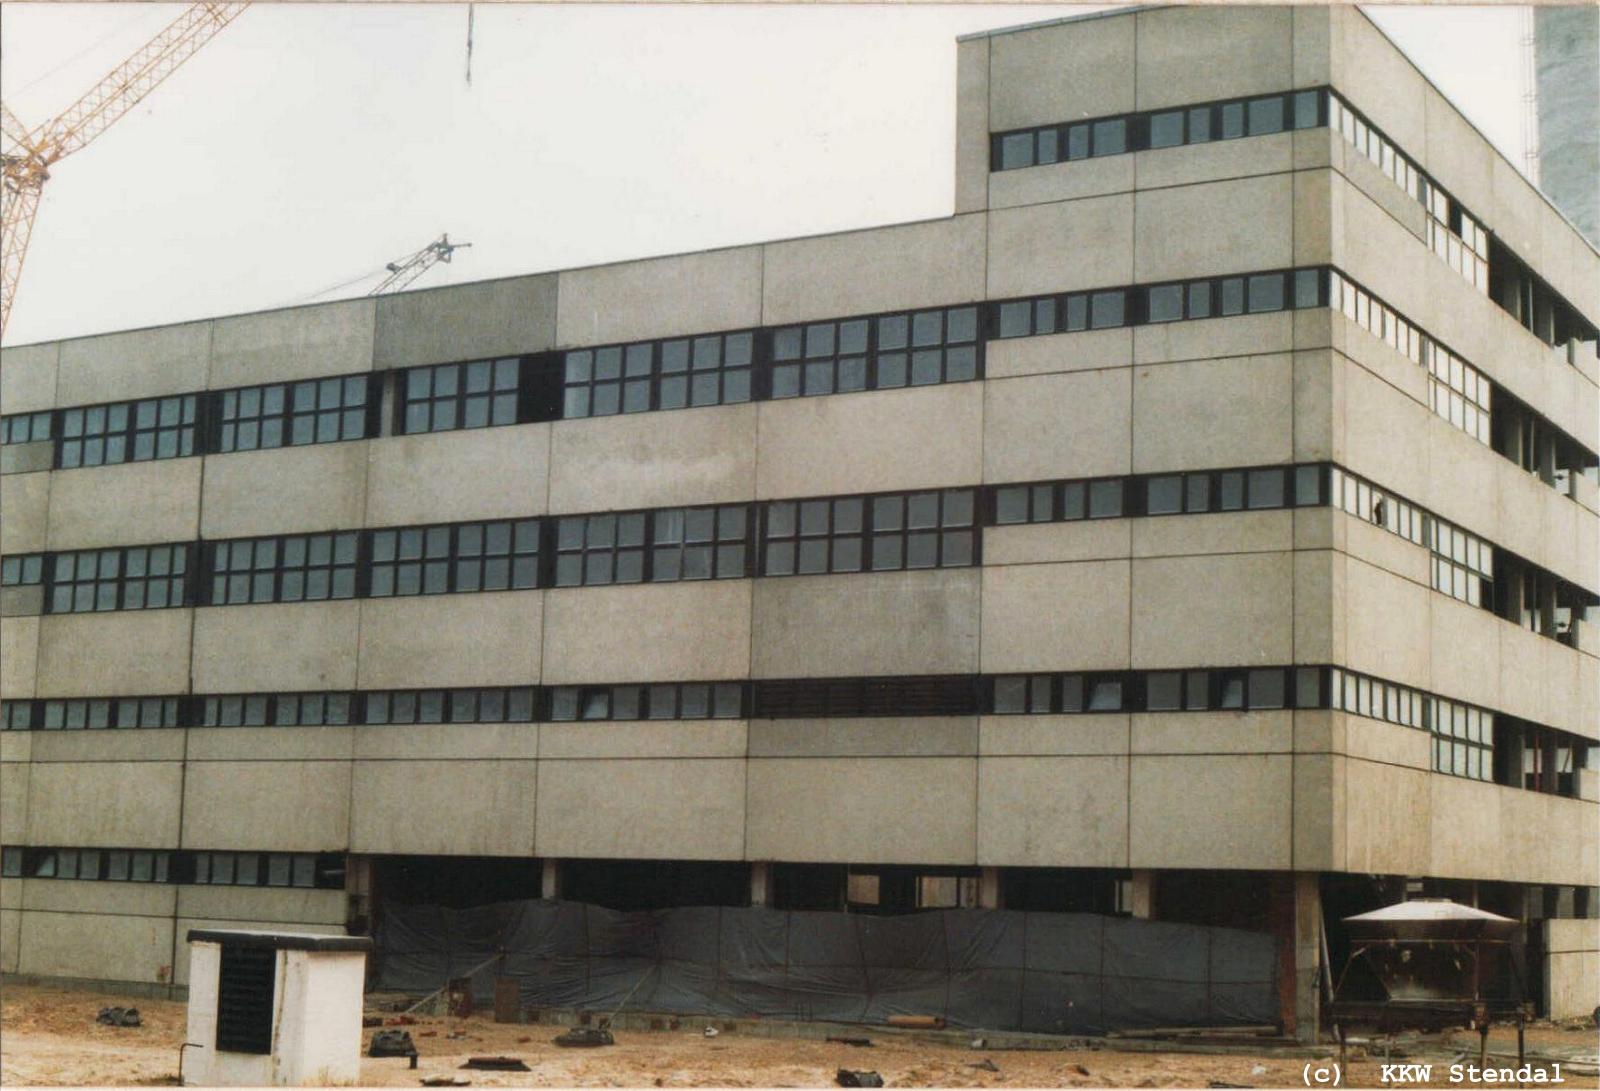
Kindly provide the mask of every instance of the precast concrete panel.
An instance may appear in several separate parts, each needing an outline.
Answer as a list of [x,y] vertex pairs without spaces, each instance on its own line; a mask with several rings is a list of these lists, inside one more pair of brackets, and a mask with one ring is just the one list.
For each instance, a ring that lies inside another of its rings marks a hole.
[[550,510],[563,513],[589,512],[750,501],[756,495],[757,407],[753,404],[558,422],[552,426],[549,481]]
[[194,392],[207,387],[213,322],[205,320],[60,341],[59,371],[55,404],[63,407]]
[[518,518],[541,514],[546,510],[551,424],[527,424],[450,432],[389,437],[365,444],[368,453],[366,522],[371,527],[473,520]]
[[1256,465],[1292,461],[1294,423],[1292,358],[1285,354],[1160,365],[1142,365],[1132,372],[1132,427],[1133,471],[1140,473],[1196,467]]
[[109,914],[34,911],[21,913],[20,950],[17,971],[22,974],[146,984],[170,984],[172,979],[174,921],[169,917],[150,917]]
[[373,367],[377,299],[372,297],[218,318],[213,322],[209,388],[218,389],[367,372]]
[[1133,443],[1132,376],[1129,368],[988,381],[984,389],[983,480],[995,482],[1014,482],[1073,477],[1107,476],[1129,472]]
[[957,101],[955,210],[957,214],[982,210],[985,204],[989,179],[989,42],[985,39],[957,43]]
[[999,210],[989,213],[987,293],[990,299],[1124,285],[1134,280],[1134,196],[1126,193]]
[[1128,859],[1128,757],[1121,756],[986,757],[979,762],[977,860],[984,866],[1029,867],[1126,867]]
[[1034,375],[1126,367],[1131,364],[1134,339],[1148,326],[992,340],[985,347],[985,377],[992,380]]
[[345,442],[212,456],[205,459],[200,516],[202,538],[219,539],[359,528],[364,520],[368,455],[365,442]]
[[[195,611],[180,608],[106,613],[49,615],[39,620],[36,697],[171,695],[188,690],[191,628]],[[17,621],[8,619],[5,629]]]
[[[358,760],[423,759],[477,761],[531,760],[539,756],[542,725],[527,723],[478,723],[466,730],[454,723],[434,724],[390,724],[357,726],[353,730],[353,756]],[[597,730],[604,725],[590,723],[582,726]]]
[[[1134,364],[1164,364],[1181,361],[1252,357],[1260,354],[1285,352],[1298,347],[1313,347],[1301,344],[1296,335],[1297,324],[1305,317],[1319,312],[1296,311],[1218,317],[1200,321],[1149,324],[1133,328]],[[1319,340],[1316,347],[1326,344],[1326,340]]]
[[1293,510],[1265,510],[1202,514],[1188,514],[1178,518],[1153,517],[1131,520],[1131,554],[1135,557],[1151,557],[1239,553],[1255,553],[1293,549]]
[[351,763],[347,761],[255,761],[231,762],[189,761],[184,782],[183,844],[205,849],[285,852],[344,851],[350,843]]
[[48,473],[29,473],[8,476],[4,484],[4,518],[0,520],[0,554],[9,555],[41,551],[47,548],[48,504],[52,475]]
[[[296,760],[317,761],[352,759],[354,747],[353,739],[358,727],[326,725],[293,727],[275,725],[255,727],[232,727],[191,728],[187,730],[186,756],[191,762]],[[138,733],[119,731],[118,735]]]
[[0,838],[6,844],[18,844],[26,833],[27,825],[30,763],[26,761],[7,761],[0,764]]
[[39,617],[8,617],[0,625],[0,691],[9,699],[26,699],[34,696],[36,684],[40,621]]
[[55,406],[58,367],[61,345],[59,341],[34,344],[0,349],[0,400],[7,414],[47,410]]
[[[1426,128],[1426,169],[1451,195],[1481,219],[1491,214],[1494,208],[1493,160],[1499,153],[1441,93],[1429,85],[1422,90]],[[1489,222],[1491,231],[1496,226]]]
[[1282,91],[1295,86],[1292,10],[1289,6],[1238,6],[1220,8],[1176,6],[1142,10],[1137,13],[1137,108],[1141,110]]
[[1045,715],[1034,714],[985,716],[980,719],[979,751],[981,757],[1036,757],[1090,755],[1127,755],[1130,751],[1130,715],[1123,713],[1094,713],[1088,714]]
[[533,761],[461,761],[365,760],[355,763],[352,787],[349,844],[352,852],[375,854],[467,855],[527,857],[534,853],[537,766]]
[[608,682],[736,679],[748,676],[751,653],[752,580],[724,580],[603,587],[554,589],[546,593],[543,677],[547,685]]
[[[203,608],[194,611],[193,683],[196,693],[319,691],[355,688],[357,677],[357,633],[364,602],[344,601],[242,605]],[[96,692],[121,693],[116,688]],[[184,685],[165,692],[180,692]]]
[[360,648],[357,665],[357,686],[362,689],[458,686],[501,686],[534,684],[539,678],[542,627],[544,623],[545,593],[536,590],[487,593],[369,599],[360,602]]
[[762,248],[762,323],[768,325],[973,302],[984,297],[983,265],[986,218],[979,213],[938,220],[820,236],[768,244]]
[[1426,690],[1430,681],[1430,622],[1427,599],[1434,593],[1427,584],[1415,583],[1352,557],[1345,567],[1345,595],[1335,606],[1345,614],[1346,650],[1344,664],[1357,671]]
[[1132,534],[1137,522],[1129,519],[1104,519],[1058,523],[1020,524],[984,528],[983,555],[986,568],[1079,561],[1123,559],[1130,555]]
[[1239,665],[1287,663],[1293,658],[1292,636],[1294,613],[1292,555],[1281,552],[1254,554],[1137,559],[1132,564],[1132,666],[1136,669],[1191,666],[1198,663]]
[[1499,627],[1508,624],[1487,611],[1442,594],[1430,594],[1427,598],[1432,634],[1428,644],[1431,657],[1430,674],[1433,692],[1490,709],[1499,706],[1501,669]]
[[535,848],[537,856],[624,859],[738,860],[744,857],[746,812],[746,762],[732,759],[579,759],[540,761]]
[[1345,759],[1335,754],[1319,753],[1315,754],[1296,754],[1292,760],[1293,823],[1292,840],[1292,864],[1296,871],[1314,870],[1329,871],[1344,870],[1346,849],[1343,823]]
[[1428,874],[1433,863],[1430,845],[1431,807],[1430,782],[1442,779],[1429,772],[1371,761],[1350,759],[1345,762],[1344,831],[1347,856],[1345,867],[1351,871],[1368,874]]
[[1131,751],[1143,755],[1289,753],[1293,748],[1293,713],[1287,710],[1251,711],[1177,712],[1134,713],[1131,720]]
[[51,551],[151,543],[186,542],[198,537],[202,466],[199,457],[55,471],[51,473],[47,541]]
[[1129,561],[1116,560],[1059,564],[1034,564],[984,568],[982,590],[982,672],[989,673],[1065,670],[1123,670],[1129,667]]
[[756,327],[762,323],[762,247],[751,246],[579,269],[560,273],[556,346],[589,345]]
[[535,353],[549,349],[555,340],[557,279],[556,273],[500,279],[391,294],[377,300],[372,367],[381,369]]
[[861,862],[921,864],[969,864],[976,863],[977,759],[968,758],[765,758],[748,761],[747,834],[745,854],[748,859],[802,862]]
[[1246,271],[1285,268],[1293,263],[1293,181],[1291,175],[1274,175],[1138,192],[1134,209],[1134,279],[1142,283]]
[[752,757],[828,757],[975,756],[978,752],[977,716],[916,716],[912,717],[861,717],[752,720],[749,729],[748,755]]
[[183,772],[179,762],[104,762],[48,763],[34,762],[31,767],[25,844],[45,846],[76,846],[161,849],[177,846]]
[[1290,793],[1292,758],[1287,754],[1136,756],[1131,759],[1129,866],[1136,868],[1195,868],[1279,870],[1289,867],[1292,813]]
[[1135,188],[1138,164],[1136,155],[1123,154],[1094,159],[1039,165],[1024,169],[996,171],[989,175],[989,208],[995,210],[1127,193]]
[[1331,5],[1326,10],[1330,27],[1331,69],[1333,86],[1401,146],[1403,151],[1425,168],[1429,167],[1425,106],[1425,97],[1430,91],[1426,78],[1359,8]]
[[538,756],[542,759],[672,759],[743,758],[748,753],[751,724],[746,720],[714,719],[688,724],[673,720],[549,722],[538,725]]
[[1239,140],[1144,150],[1106,162],[1130,159],[1140,190],[1150,190],[1254,176],[1284,173],[1294,169],[1295,132],[1283,132]]
[[831,677],[965,673],[978,670],[980,573],[972,569],[805,577],[757,580],[753,600],[752,675],[759,678]]
[[1136,28],[1133,14],[1117,14],[1091,20],[996,34],[987,39],[990,50],[990,129],[997,131],[1128,112],[1135,109]]

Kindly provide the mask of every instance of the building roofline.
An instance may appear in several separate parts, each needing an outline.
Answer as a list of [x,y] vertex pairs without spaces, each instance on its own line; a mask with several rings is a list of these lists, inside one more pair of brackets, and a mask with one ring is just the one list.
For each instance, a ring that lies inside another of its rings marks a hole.
[[968,33],[957,37],[958,42],[978,40],[1049,27],[1177,6],[1172,4],[1136,4],[1111,7],[1078,15],[1060,17],[1023,24],[1019,24]]

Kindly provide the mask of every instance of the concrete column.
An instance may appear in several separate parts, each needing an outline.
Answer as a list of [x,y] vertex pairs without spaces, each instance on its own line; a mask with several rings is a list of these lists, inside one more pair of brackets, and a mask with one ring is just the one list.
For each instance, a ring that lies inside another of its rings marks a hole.
[[1320,876],[1316,873],[1295,873],[1293,890],[1294,904],[1295,1032],[1300,1042],[1317,1043],[1320,1027],[1320,978],[1323,917],[1320,896]]
[[541,885],[541,898],[548,900],[557,900],[563,892],[561,880],[560,861],[554,858],[546,858],[542,860]]
[[771,887],[770,864],[763,862],[753,862],[750,866],[750,903],[752,907],[768,907],[771,903]]
[[1153,919],[1156,873],[1151,870],[1136,870],[1131,873],[1130,881],[1131,889],[1131,912],[1133,917],[1140,919]]
[[984,867],[980,870],[978,894],[978,903],[980,908],[991,909],[1004,909],[1000,867]]

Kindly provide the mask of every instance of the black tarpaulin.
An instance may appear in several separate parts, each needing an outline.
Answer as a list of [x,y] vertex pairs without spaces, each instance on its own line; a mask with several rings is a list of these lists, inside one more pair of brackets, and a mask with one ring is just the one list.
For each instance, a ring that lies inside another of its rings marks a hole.
[[629,914],[573,902],[523,901],[463,910],[413,906],[389,906],[376,921],[376,988],[423,993],[470,973],[475,997],[488,1002],[499,975],[518,980],[524,1006],[609,1011],[626,999],[635,1011],[884,1024],[893,1015],[939,1015],[953,1026],[1059,1034],[1093,1034],[1146,1027],[1277,1023],[1276,948],[1272,936],[1240,930],[1072,913],[1026,913],[997,910],[942,910],[890,917],[748,908],[690,907]]

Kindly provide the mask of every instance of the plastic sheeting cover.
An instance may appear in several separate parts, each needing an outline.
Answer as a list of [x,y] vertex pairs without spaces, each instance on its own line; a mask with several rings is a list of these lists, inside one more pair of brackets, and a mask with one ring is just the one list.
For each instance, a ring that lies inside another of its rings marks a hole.
[[953,1026],[1042,1033],[1085,1034],[1153,1026],[1221,1026],[1278,1022],[1274,937],[1240,930],[1073,913],[1028,913],[994,910],[941,910],[891,917],[749,908],[691,907],[628,914],[570,901],[521,901],[463,910],[393,905],[377,921],[376,988],[425,993],[490,961],[472,975],[475,998],[490,1001],[497,975],[517,979],[524,1007],[610,1011],[654,967],[628,1005],[634,1011],[882,1024],[895,1014],[941,1015]]

